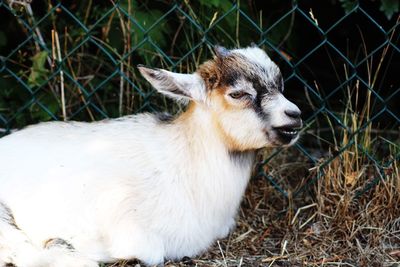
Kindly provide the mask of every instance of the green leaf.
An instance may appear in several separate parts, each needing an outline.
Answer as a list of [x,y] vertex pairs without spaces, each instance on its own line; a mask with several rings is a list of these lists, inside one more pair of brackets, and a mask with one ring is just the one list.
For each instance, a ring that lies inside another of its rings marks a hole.
[[227,11],[232,5],[232,3],[228,0],[201,0],[199,1],[200,5],[207,7],[207,8],[220,9],[220,11]]
[[355,0],[340,0],[342,8],[344,9],[346,13],[348,13],[353,9],[354,9],[357,4],[357,1]]
[[58,112],[60,108],[58,102],[54,97],[53,95],[43,95],[38,97],[38,100],[48,109],[46,110],[44,109],[37,104],[37,102],[32,103],[29,109],[31,114],[32,119],[35,121],[47,121],[52,119],[54,115]]
[[46,59],[48,54],[46,51],[42,51],[40,52],[39,52],[31,58],[32,60],[32,65],[28,79],[28,85],[32,87],[37,86],[38,86],[47,80],[48,75],[49,71],[45,68]]
[[200,0],[201,5],[203,5],[211,8],[215,7],[219,7],[221,2],[221,0]]
[[381,11],[383,11],[386,16],[389,21],[395,13],[399,12],[399,1],[397,0],[381,0],[380,12]]

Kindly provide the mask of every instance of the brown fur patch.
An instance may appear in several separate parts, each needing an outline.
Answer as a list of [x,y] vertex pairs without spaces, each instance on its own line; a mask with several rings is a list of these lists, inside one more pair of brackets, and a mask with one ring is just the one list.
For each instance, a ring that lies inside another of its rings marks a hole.
[[[237,142],[229,135],[226,132],[223,128],[219,120],[221,116],[226,110],[232,108],[224,99],[223,94],[219,91],[214,91],[210,94],[215,94],[213,98],[214,101],[219,101],[218,105],[226,107],[222,108],[219,112],[215,112],[212,117],[213,127],[217,130],[217,134],[223,141],[227,145],[228,150],[233,151],[245,151],[246,149],[241,144]],[[183,125],[188,125],[187,121],[191,121],[191,118],[196,109],[198,104],[192,101],[189,105],[186,111],[178,116],[176,120],[172,123],[180,123]],[[191,135],[191,131],[196,131],[196,128],[187,128],[184,132],[189,135]]]
[[224,129],[221,124],[219,120],[224,113],[227,112],[231,111],[236,108],[235,107],[229,104],[225,98],[224,94],[225,96],[226,87],[221,87],[217,89],[219,90],[215,90],[210,93],[214,103],[221,108],[216,112],[218,113],[214,113],[212,118],[213,120],[214,126],[218,131],[218,133],[227,146],[229,150],[236,151],[240,151],[244,150],[244,149],[241,144],[235,141],[235,139],[230,136]]
[[212,100],[214,102],[219,106],[221,107],[221,110],[228,110],[232,109],[232,107],[227,101],[225,98],[225,95],[227,88],[223,86],[222,86],[217,89],[219,90],[214,90],[209,93]]
[[208,91],[216,89],[220,90],[224,87],[234,85],[237,80],[241,78],[245,77],[250,80],[254,80],[254,77],[258,77],[259,71],[256,70],[262,67],[255,65],[239,54],[230,54],[229,56],[223,57],[215,57],[214,59],[207,61],[200,66],[198,70],[199,75],[202,77],[206,85]]
[[175,122],[180,122],[184,121],[189,120],[196,108],[196,103],[194,101],[190,101],[188,106],[186,110],[177,117]]
[[217,85],[218,86],[220,78],[220,73],[217,66],[215,62],[215,60],[209,60],[202,64],[197,71],[204,81],[206,85],[207,91],[208,91],[215,89]]

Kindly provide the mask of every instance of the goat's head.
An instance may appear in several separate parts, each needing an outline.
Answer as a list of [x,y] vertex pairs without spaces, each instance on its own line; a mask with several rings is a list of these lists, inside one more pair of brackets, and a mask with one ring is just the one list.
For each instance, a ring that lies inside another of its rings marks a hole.
[[176,99],[193,101],[205,109],[210,111],[218,128],[231,150],[240,151],[275,146],[285,146],[292,145],[298,138],[298,130],[302,125],[299,108],[283,96],[283,81],[281,73],[276,64],[272,62],[264,51],[256,47],[251,47],[240,49],[228,50],[222,47],[215,47],[216,55],[214,59],[206,62],[193,74],[180,74],[158,69],[153,69],[139,66],[140,72],[158,91]]

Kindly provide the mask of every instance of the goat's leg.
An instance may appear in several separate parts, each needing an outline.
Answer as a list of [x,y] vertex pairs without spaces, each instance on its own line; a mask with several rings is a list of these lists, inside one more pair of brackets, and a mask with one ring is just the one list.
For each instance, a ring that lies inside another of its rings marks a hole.
[[53,238],[48,240],[44,244],[44,256],[49,263],[47,266],[52,267],[98,267],[98,262],[86,258],[74,249],[73,245],[64,240],[60,238]]
[[16,224],[13,216],[9,208],[0,202],[0,262],[3,262],[5,264],[10,263],[15,264],[19,267],[23,267],[28,266],[29,261],[35,258],[39,255],[41,250],[33,245],[27,236],[20,230]]
[[127,222],[121,222],[117,225],[115,225],[110,234],[110,246],[109,248],[110,256],[115,259],[128,260],[137,258],[149,265],[153,266],[157,264],[163,264],[164,260],[164,247],[161,239],[156,235],[142,228]]
[[14,264],[18,267],[98,267],[98,264],[94,261],[85,258],[73,250],[73,247],[61,239],[51,239],[44,244],[45,248],[40,248],[34,245],[22,230],[19,229],[9,208],[0,202],[0,267],[1,267],[8,263]]

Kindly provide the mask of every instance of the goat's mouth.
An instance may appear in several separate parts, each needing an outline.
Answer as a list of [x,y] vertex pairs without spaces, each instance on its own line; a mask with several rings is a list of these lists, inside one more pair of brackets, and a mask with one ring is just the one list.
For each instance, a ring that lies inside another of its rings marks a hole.
[[298,135],[298,133],[299,129],[295,128],[285,127],[278,127],[280,128],[275,128],[276,131],[280,134],[287,136],[294,136]]
[[285,142],[285,143],[289,143],[291,141],[299,135],[300,126],[298,125],[285,125],[287,126],[275,127],[274,128],[281,140]]

